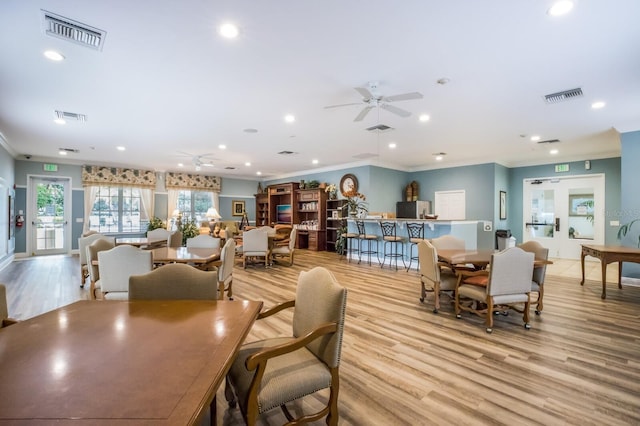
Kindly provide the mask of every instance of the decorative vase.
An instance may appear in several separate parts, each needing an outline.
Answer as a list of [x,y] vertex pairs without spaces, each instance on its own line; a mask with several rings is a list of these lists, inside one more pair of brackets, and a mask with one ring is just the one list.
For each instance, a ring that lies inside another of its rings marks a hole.
[[329,192],[329,199],[332,200],[336,200],[337,198],[337,193],[333,191],[331,192]]

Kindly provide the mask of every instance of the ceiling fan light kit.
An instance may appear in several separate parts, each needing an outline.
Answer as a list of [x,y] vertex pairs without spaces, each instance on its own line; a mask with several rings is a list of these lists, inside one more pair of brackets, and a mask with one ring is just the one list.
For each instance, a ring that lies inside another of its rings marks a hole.
[[397,115],[405,118],[411,116],[411,112],[402,109],[394,105],[389,104],[393,102],[420,99],[424,98],[422,94],[418,92],[412,92],[389,96],[380,95],[377,91],[378,87],[378,82],[369,82],[368,87],[358,87],[354,88],[363,98],[360,103],[353,103],[325,106],[325,109],[347,106],[367,104],[355,118],[354,122],[362,121],[372,109],[378,107]]

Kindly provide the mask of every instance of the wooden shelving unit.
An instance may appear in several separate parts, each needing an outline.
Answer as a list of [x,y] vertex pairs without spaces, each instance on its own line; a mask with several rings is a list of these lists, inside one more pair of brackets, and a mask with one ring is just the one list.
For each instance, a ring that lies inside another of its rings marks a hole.
[[296,202],[294,208],[294,215],[298,229],[298,247],[318,251],[326,250],[326,200],[327,196],[324,189],[317,188],[315,189],[300,189],[296,190]]
[[346,200],[342,199],[340,200],[327,200],[326,205],[327,205],[326,214],[326,250],[329,251],[335,252],[335,246],[339,236],[339,232],[342,227],[346,225],[346,217],[347,211],[346,204]]
[[270,224],[269,213],[269,195],[266,193],[261,193],[259,194],[255,194],[256,200],[256,226],[266,226]]

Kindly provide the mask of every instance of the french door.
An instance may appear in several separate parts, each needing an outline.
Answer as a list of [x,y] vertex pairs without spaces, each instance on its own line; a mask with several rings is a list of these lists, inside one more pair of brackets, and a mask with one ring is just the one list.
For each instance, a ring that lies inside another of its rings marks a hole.
[[548,248],[550,257],[570,259],[580,259],[581,244],[604,244],[604,235],[605,187],[604,175],[583,175],[557,178],[524,179],[523,184],[523,241],[535,240]]
[[29,210],[29,218],[31,227],[30,238],[31,255],[63,254],[69,252],[71,240],[71,223],[70,218],[71,214],[70,179],[64,178],[30,177],[29,183],[30,197]]

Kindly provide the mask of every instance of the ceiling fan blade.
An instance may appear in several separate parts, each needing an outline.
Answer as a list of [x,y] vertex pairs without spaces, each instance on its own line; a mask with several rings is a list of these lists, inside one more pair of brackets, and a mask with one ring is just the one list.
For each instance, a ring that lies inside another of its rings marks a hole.
[[368,106],[364,108],[363,109],[354,120],[354,122],[362,121],[369,112],[369,111],[375,107],[372,106]]
[[380,105],[381,108],[398,115],[404,117],[408,117],[412,114],[411,113],[407,111],[397,107],[383,103],[383,104]]
[[357,88],[353,88],[365,99],[370,99],[374,98],[374,96],[367,88],[359,87],[355,87]]
[[358,105],[362,105],[362,103],[360,102],[356,103],[352,103],[342,104],[327,106],[323,107],[326,109],[334,108],[338,107],[349,106]]
[[400,94],[387,97],[383,97],[382,100],[386,102],[392,102],[408,100],[417,99],[422,99],[423,95],[421,93],[417,92],[412,92],[410,93]]

